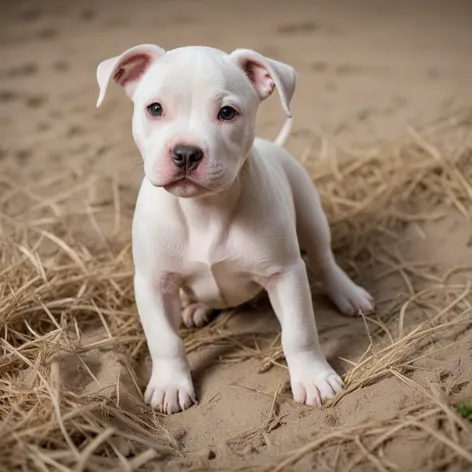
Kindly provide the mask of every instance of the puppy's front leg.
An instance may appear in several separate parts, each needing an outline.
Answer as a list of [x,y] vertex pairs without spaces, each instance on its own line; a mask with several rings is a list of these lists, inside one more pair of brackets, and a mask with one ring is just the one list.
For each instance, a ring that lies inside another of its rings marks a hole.
[[297,262],[284,269],[282,273],[270,278],[266,286],[273,308],[282,326],[282,346],[288,365],[293,396],[297,402],[315,406],[322,404],[323,400],[333,397],[342,389],[342,380],[327,362],[319,344],[306,268],[301,257]]
[[136,273],[134,280],[136,303],[146,337],[152,361],[152,371],[151,378],[145,392],[145,402],[153,407],[169,414],[183,410],[191,406],[195,401],[195,395],[190,373],[190,370],[183,343],[178,334],[178,330],[181,320],[180,314],[181,306],[179,295],[179,284],[175,277],[164,275],[156,280],[151,280],[147,277]]

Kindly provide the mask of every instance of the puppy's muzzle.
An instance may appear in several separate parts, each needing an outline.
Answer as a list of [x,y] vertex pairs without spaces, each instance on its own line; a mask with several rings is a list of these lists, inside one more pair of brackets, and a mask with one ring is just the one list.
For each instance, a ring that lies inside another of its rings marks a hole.
[[192,171],[196,170],[202,160],[204,156],[203,150],[196,146],[192,146],[179,144],[175,146],[172,150],[171,158],[175,166],[179,169],[186,171]]

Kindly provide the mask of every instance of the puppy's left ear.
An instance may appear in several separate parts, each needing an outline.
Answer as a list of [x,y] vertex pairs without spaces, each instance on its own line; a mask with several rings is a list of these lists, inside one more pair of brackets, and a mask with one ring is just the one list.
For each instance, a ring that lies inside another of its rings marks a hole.
[[242,69],[254,87],[261,100],[265,99],[272,94],[275,87],[277,88],[284,111],[288,118],[292,116],[290,105],[295,89],[297,81],[297,74],[294,68],[288,65],[266,57],[252,50],[244,49],[237,49],[230,54]]

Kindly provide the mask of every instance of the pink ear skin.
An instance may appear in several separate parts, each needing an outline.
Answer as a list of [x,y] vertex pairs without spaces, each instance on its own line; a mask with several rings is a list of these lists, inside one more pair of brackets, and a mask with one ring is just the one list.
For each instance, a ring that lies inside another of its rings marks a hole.
[[144,54],[136,54],[119,64],[119,68],[115,73],[113,77],[114,81],[124,88],[131,82],[139,80],[152,61],[151,56]]
[[275,84],[270,75],[264,67],[257,63],[249,60],[242,63],[242,67],[249,79],[253,84],[258,92],[262,100],[270,96],[275,88]]
[[297,81],[297,75],[294,69],[288,65],[265,57],[255,51],[244,49],[236,49],[231,55],[244,72],[253,85],[261,100],[263,100],[270,96],[274,89],[277,88],[284,111],[288,117],[292,116],[290,105],[295,89]]
[[154,62],[165,54],[164,50],[158,46],[145,44],[129,49],[119,56],[106,60],[99,64],[97,71],[97,79],[100,90],[97,106],[98,108],[103,101],[111,76],[116,83],[122,87],[130,98],[131,98],[139,81],[143,75]]

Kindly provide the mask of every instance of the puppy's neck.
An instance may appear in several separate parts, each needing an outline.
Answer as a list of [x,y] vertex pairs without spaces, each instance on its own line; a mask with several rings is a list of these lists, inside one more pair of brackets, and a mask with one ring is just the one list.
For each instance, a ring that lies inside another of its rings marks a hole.
[[179,199],[179,203],[183,213],[194,218],[204,218],[202,219],[217,217],[226,220],[230,220],[237,210],[241,200],[244,196],[244,190],[250,175],[251,161],[249,156],[244,162],[238,175],[234,181],[225,189],[213,194],[195,198],[184,199],[184,198]]

